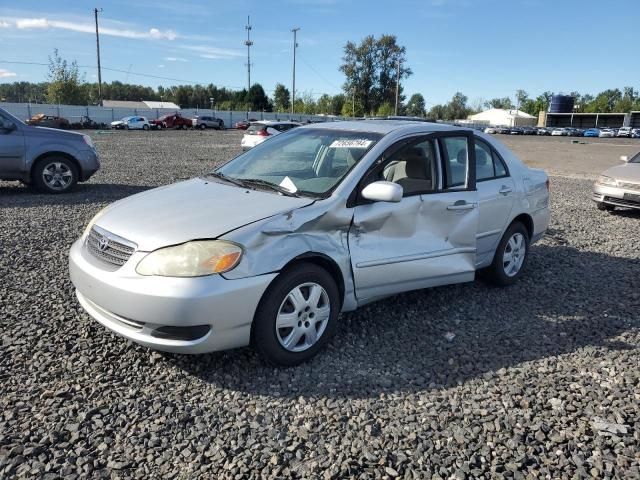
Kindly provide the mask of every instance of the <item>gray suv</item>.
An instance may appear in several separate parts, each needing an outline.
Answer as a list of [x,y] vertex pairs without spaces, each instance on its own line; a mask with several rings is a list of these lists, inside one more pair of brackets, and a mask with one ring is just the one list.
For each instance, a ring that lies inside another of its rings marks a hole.
[[219,130],[224,128],[224,121],[219,118],[211,116],[198,116],[193,119],[193,127],[203,129],[209,128],[213,128]]
[[0,107],[0,180],[18,180],[26,184],[32,184],[41,191],[48,193],[63,193],[69,191],[79,182],[88,180],[100,167],[98,156],[92,141],[88,135],[42,127],[29,126]]

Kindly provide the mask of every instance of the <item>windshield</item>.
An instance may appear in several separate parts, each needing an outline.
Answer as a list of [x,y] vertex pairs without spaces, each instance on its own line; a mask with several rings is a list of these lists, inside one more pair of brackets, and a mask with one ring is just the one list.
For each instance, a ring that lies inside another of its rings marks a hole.
[[628,160],[628,163],[636,163],[640,164],[640,152],[638,152]]
[[0,118],[3,117],[17,124],[21,124],[24,125],[24,122],[13,115],[11,114],[7,111],[1,108],[0,109]]
[[329,192],[345,177],[348,172],[379,140],[383,136],[377,133],[305,128],[291,130],[287,133],[275,136],[242,154],[215,171],[233,179],[241,180],[248,184],[250,180],[282,186],[290,191],[315,196],[321,196]]

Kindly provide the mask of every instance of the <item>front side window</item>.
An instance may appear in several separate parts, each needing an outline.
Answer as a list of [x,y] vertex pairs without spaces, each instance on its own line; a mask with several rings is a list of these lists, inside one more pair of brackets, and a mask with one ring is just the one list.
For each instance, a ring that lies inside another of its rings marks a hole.
[[384,167],[382,173],[382,179],[396,183],[403,187],[403,196],[409,196],[432,191],[437,187],[436,160],[434,147],[432,140],[425,140],[418,143],[413,143],[406,146],[397,151],[389,158]]
[[466,184],[467,172],[469,163],[468,148],[468,142],[467,137],[462,136],[458,137],[454,136],[449,137],[444,137],[440,140],[443,154],[444,174],[444,189],[457,188],[464,188]]
[[381,134],[369,132],[360,132],[325,129],[305,129],[293,129],[285,135],[277,135],[235,158],[214,172],[248,183],[252,180],[275,185],[286,186],[292,182],[298,193],[314,196],[322,196],[334,188],[346,175],[353,166],[382,138]]

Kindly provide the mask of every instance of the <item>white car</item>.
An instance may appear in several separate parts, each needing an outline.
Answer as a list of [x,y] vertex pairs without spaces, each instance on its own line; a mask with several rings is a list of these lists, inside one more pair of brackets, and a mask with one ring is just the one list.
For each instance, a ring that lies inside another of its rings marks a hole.
[[497,134],[496,127],[487,127],[484,129],[484,133],[491,134]]
[[131,130],[135,129],[150,130],[150,125],[148,119],[144,117],[138,116],[129,116],[116,121],[111,122],[111,128],[116,129],[124,129]]
[[568,132],[563,128],[556,128],[551,131],[551,136],[568,136]]
[[252,148],[271,137],[301,125],[299,123],[293,122],[261,121],[251,123],[245,132],[241,141],[241,147],[245,150]]
[[617,135],[617,137],[631,137],[632,135],[632,128],[630,127],[622,127],[618,130]]
[[602,138],[611,138],[615,137],[615,132],[614,134],[613,130],[607,129],[602,129],[599,134],[599,137]]

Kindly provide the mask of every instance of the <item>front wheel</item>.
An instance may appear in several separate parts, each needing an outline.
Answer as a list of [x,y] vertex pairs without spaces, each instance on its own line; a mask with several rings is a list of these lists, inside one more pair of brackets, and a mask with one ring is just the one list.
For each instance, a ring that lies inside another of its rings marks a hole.
[[145,125],[147,124],[143,125],[143,129],[144,131],[148,131],[150,129],[149,125]]
[[37,189],[45,193],[64,193],[72,189],[76,184],[78,180],[78,171],[74,163],[67,158],[52,156],[39,161],[36,165],[33,171],[33,183]]
[[340,307],[339,291],[334,280],[328,272],[314,264],[305,262],[283,271],[265,293],[256,311],[252,334],[253,344],[262,357],[270,363],[281,366],[292,366],[302,363],[317,354],[327,343],[335,330]]
[[524,225],[518,221],[509,226],[498,246],[492,264],[487,270],[488,278],[495,284],[501,286],[507,286],[515,283],[522,273],[528,258],[530,240],[528,232]]

